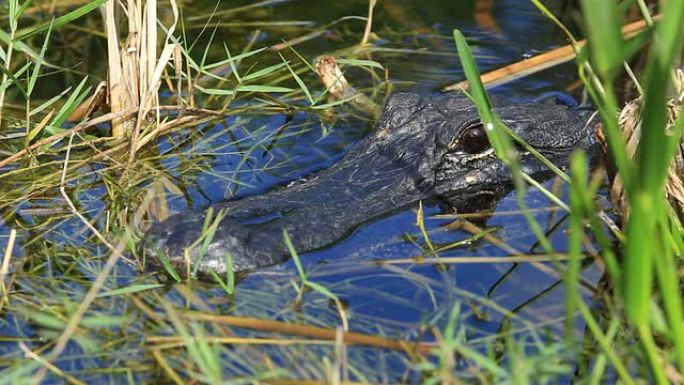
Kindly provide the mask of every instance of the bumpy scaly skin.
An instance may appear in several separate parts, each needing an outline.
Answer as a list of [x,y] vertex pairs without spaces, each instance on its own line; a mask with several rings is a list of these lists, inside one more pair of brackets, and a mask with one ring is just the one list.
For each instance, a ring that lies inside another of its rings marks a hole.
[[[469,151],[463,148],[463,133],[479,124],[477,111],[470,101],[458,94],[424,97],[409,93],[397,93],[390,98],[373,134],[357,144],[336,165],[286,187],[277,188],[267,193],[214,205],[213,210],[227,209],[227,215],[221,222],[199,266],[199,275],[207,275],[211,270],[220,274],[226,272],[225,255],[231,253],[236,273],[282,262],[290,256],[283,240],[283,229],[288,232],[297,251],[304,252],[322,248],[342,239],[363,223],[402,209],[419,200],[434,198],[458,207],[475,196],[484,192],[500,191],[510,183],[510,173],[490,148],[479,151]],[[516,133],[532,146],[556,164],[563,165],[572,151],[577,148],[590,148],[594,145],[593,126],[588,124],[586,115],[551,104],[511,104],[495,101],[497,115]],[[148,255],[165,254],[176,266],[185,266],[184,251],[200,237],[205,212],[178,214],[156,224],[144,235],[143,250]],[[531,155],[522,153],[521,160],[524,170],[529,174],[541,173],[546,168]],[[197,259],[198,246],[189,252],[193,262]]]

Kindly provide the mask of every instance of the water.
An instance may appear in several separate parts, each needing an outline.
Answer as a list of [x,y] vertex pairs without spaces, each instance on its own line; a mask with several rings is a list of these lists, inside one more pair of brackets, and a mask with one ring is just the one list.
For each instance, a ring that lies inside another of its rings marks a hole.
[[[422,253],[423,236],[416,225],[417,206],[359,227],[351,236],[330,247],[300,256],[309,279],[326,287],[343,301],[351,330],[415,340],[425,324],[443,329],[454,306],[462,309],[457,326],[475,348],[483,349],[512,317],[515,333],[522,341],[543,332],[555,338],[562,338],[564,293],[553,264],[456,263],[443,266],[408,262],[379,265],[373,261],[414,258]],[[148,167],[152,175],[135,190],[156,183],[167,187],[164,199],[171,211],[199,210],[219,201],[259,193],[330,166],[373,127],[373,122],[359,117],[350,107],[340,107],[332,117],[305,111],[237,114],[221,122],[165,136],[157,142],[159,154],[141,153],[140,167]],[[376,8],[374,30],[376,48],[358,57],[379,62],[388,70],[386,74],[350,67],[346,77],[358,88],[377,91],[376,101],[390,90],[408,90],[427,95],[463,78],[453,42],[452,28],[461,28],[471,44],[483,72],[565,43],[562,34],[526,0],[499,0],[490,14],[474,15],[475,2],[434,0],[415,1],[381,0]],[[35,349],[61,329],[46,321],[46,314],[63,322],[62,307],[73,310],[110,253],[64,207],[60,194],[54,189],[38,200],[7,201],[6,208],[29,214],[9,219],[0,229],[3,236],[24,222],[15,258],[31,258],[25,266],[40,272],[42,279],[17,273],[16,298],[3,314],[2,335],[22,340]],[[332,327],[340,323],[338,309],[319,293],[307,292],[297,307],[287,306],[295,301],[298,278],[293,261],[251,274],[238,284],[235,296],[229,297],[215,284],[193,283],[194,299],[190,299],[185,285],[175,284],[147,292],[140,300],[167,317],[169,311],[158,303],[165,300],[182,312],[183,308]],[[96,317],[122,317],[126,321],[85,331],[55,364],[88,383],[119,383],[130,376],[138,381],[160,381],[159,363],[140,344],[143,335],[179,335],[180,329],[172,323],[157,323],[128,297],[113,297],[97,301],[89,314]],[[350,15],[365,15],[366,1],[333,2],[325,5],[299,1],[279,1],[267,6],[225,16],[234,26],[219,29],[209,59],[222,60],[220,42],[225,40],[233,52],[239,52],[258,27],[256,47],[279,43]],[[298,347],[218,347],[225,377],[245,377],[271,366],[285,371],[288,378],[325,378],[323,359],[334,360],[330,347],[305,345]],[[352,346],[348,352],[354,379],[372,382],[420,381],[420,372],[402,354]],[[70,182],[69,189],[80,210],[103,229],[111,212],[121,207],[109,200],[111,189],[123,188],[103,177],[107,172],[102,163],[84,169],[84,178]],[[514,194],[499,201],[492,217],[474,220],[510,247],[524,253],[542,252],[523,217],[517,211]],[[530,100],[546,92],[562,91],[576,79],[573,65],[563,65],[494,89],[493,93],[519,100]],[[321,36],[295,47],[307,59],[357,44],[364,22],[348,18],[333,25]],[[525,197],[537,221],[549,232],[557,250],[565,250],[565,217],[544,195],[534,189]],[[426,226],[432,241],[445,244],[469,239],[470,232],[445,229],[456,218],[444,215],[437,206],[425,207]],[[142,272],[121,262],[104,290],[135,284],[166,282],[166,278]],[[482,239],[443,253],[441,257],[505,257],[511,252]],[[214,3],[210,1],[194,0],[186,9],[190,39],[197,35]],[[21,362],[16,340],[0,341],[0,365]],[[170,365],[182,371],[187,351],[167,350]],[[268,52],[254,62],[260,69],[280,59]],[[227,328],[205,324],[207,335],[228,335]],[[584,279],[594,283],[600,276],[598,269],[588,265]],[[323,89],[309,72],[303,78],[318,95]],[[36,207],[59,207],[59,214],[35,214]],[[92,254],[91,262],[69,264],[79,253]],[[561,1],[547,1],[552,10],[561,9]],[[45,307],[46,298],[54,298],[55,311]],[[231,329],[239,336],[252,336],[249,331]],[[49,294],[58,292],[71,300],[58,299]],[[1,183],[24,189],[17,181]],[[294,61],[297,57],[285,49],[286,58]],[[219,3],[219,11],[236,5]],[[530,345],[531,355],[539,351]],[[253,23],[241,28],[239,22]]]

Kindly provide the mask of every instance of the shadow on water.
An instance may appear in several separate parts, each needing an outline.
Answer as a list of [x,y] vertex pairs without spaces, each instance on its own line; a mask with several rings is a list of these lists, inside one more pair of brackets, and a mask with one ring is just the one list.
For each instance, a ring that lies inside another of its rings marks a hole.
[[[416,223],[416,207],[364,225],[339,244],[301,256],[309,279],[324,285],[346,303],[350,329],[405,339],[423,338],[426,326],[444,327],[454,306],[461,305],[459,329],[464,331],[464,340],[484,350],[503,329],[524,340],[530,335],[552,340],[562,338],[564,293],[554,263],[472,263],[422,264],[407,260],[423,253],[424,239]],[[200,127],[196,131],[175,133],[158,140],[158,154],[143,154],[140,163],[167,191],[166,202],[170,211],[197,210],[223,200],[262,192],[333,164],[354,143],[367,134],[373,123],[356,117],[349,108],[340,107],[333,116],[303,112],[238,115]],[[391,88],[433,94],[442,86],[463,78],[452,37],[452,28],[462,29],[470,40],[483,72],[564,43],[561,34],[526,0],[502,0],[489,12],[476,13],[474,1],[420,1],[382,0],[377,5],[374,29],[376,47],[363,56],[386,66],[389,82],[352,67],[346,76],[357,86],[379,89],[377,101]],[[307,292],[297,308],[290,307],[297,295],[292,282],[299,282],[293,261],[251,274],[239,283],[235,295],[229,298],[217,285],[193,282],[191,296],[185,283],[156,288],[153,295],[131,298],[102,297],[91,316],[119,317],[120,327],[108,327],[99,340],[78,339],[56,364],[68,371],[79,373],[90,383],[105,383],[131,376],[144,381],[160,376],[146,349],[140,349],[140,335],[175,335],[179,331],[160,326],[142,308],[160,309],[154,298],[162,298],[178,306],[229,314],[329,326],[339,324],[339,314],[323,295]],[[43,272],[40,280],[17,277],[18,300],[6,311],[0,333],[9,340],[0,343],[0,365],[6,365],[20,355],[15,339],[38,346],[44,337],[52,337],[65,316],[32,302],[32,296],[52,298],[50,293],[64,293],[75,301],[84,294],[83,283],[96,275],[108,253],[60,203],[55,188],[40,200],[4,202],[4,209],[16,212],[11,223],[20,223],[27,231],[20,236],[25,257],[33,253],[32,269]],[[220,28],[215,39],[239,50],[258,27],[257,47],[297,37],[333,22],[320,36],[295,47],[302,56],[312,57],[358,43],[364,25],[362,20],[339,20],[348,15],[365,15],[367,1],[329,2],[324,7],[301,1],[275,1],[269,6],[221,16],[222,4],[216,9],[227,28]],[[432,242],[443,244],[465,241],[463,246],[441,253],[440,257],[502,257],[511,255],[511,248],[523,254],[541,252],[512,195],[502,198],[489,218],[475,220],[506,246],[485,240],[467,241],[473,234],[448,226],[459,218],[432,205],[425,208],[426,227]],[[334,361],[330,346],[305,344],[298,346],[220,348],[225,375],[249,377],[281,368],[296,378],[325,378],[325,360]],[[348,351],[353,377],[361,381],[420,381],[420,373],[404,354],[351,346]],[[101,163],[85,167],[83,177],[69,190],[82,212],[104,227],[113,204],[107,201],[112,184],[102,177]],[[530,100],[548,91],[564,91],[575,79],[574,66],[561,66],[492,90],[513,99]],[[565,214],[539,192],[532,189],[526,199],[540,225],[549,232],[557,250],[565,250]],[[211,13],[214,2],[195,0],[185,10],[189,35],[197,34]],[[106,289],[158,281],[121,262]],[[249,332],[207,325],[204,334],[251,336]],[[590,264],[585,270],[585,296],[602,273]],[[114,346],[93,357],[87,349],[108,340]],[[93,253],[92,263],[69,265],[78,253]],[[171,366],[182,367],[182,352],[167,355]],[[313,76],[307,75],[311,89],[322,91]],[[122,372],[96,370],[114,365],[124,368]],[[37,209],[56,207],[58,211],[45,214]],[[18,186],[21,182],[3,180],[2,184]],[[550,7],[560,9],[560,2],[548,1]],[[61,167],[58,157],[53,167]]]

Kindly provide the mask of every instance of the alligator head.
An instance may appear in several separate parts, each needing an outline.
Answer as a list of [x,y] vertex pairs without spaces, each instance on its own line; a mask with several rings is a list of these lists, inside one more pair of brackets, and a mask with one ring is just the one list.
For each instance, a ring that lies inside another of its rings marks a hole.
[[[225,255],[232,255],[234,271],[240,272],[278,263],[288,258],[289,254],[283,240],[283,232],[287,231],[297,252],[306,252],[330,245],[344,238],[361,224],[403,209],[419,200],[436,199],[459,208],[479,195],[508,188],[512,179],[509,170],[495,154],[489,143],[475,106],[465,97],[455,94],[426,97],[410,93],[396,93],[389,99],[374,132],[358,143],[336,164],[307,178],[262,194],[213,205],[214,211],[222,209],[228,214],[220,222],[209,245],[201,256],[196,240],[201,236],[205,213],[182,213],[156,224],[145,235],[143,246],[144,253],[159,256],[160,252],[184,272],[189,261],[200,277],[212,271],[223,273],[227,269]],[[593,125],[589,124],[587,115],[553,104],[512,104],[495,99],[495,113],[519,136],[548,159],[561,166],[565,164],[572,151],[578,148],[590,149],[594,144]],[[531,154],[521,151],[520,158],[523,171],[531,175],[547,171],[545,166]]]

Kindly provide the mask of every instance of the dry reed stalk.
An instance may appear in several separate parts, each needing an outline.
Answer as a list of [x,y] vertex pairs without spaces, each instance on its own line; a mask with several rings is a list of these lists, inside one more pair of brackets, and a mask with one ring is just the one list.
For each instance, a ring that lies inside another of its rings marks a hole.
[[12,229],[10,233],[9,239],[6,247],[4,256],[0,270],[0,312],[5,304],[9,302],[9,285],[5,285],[5,280],[9,272],[9,266],[16,239],[16,230]]
[[[92,95],[78,106],[68,117],[66,121],[72,123],[76,123],[90,118],[95,111],[100,108],[106,103],[107,93],[107,82],[102,81],[98,85]],[[46,116],[52,116],[53,111]],[[46,120],[45,124],[47,124]]]
[[154,349],[152,351],[152,355],[155,360],[167,375],[172,380],[174,384],[178,385],[182,385],[187,384],[178,374],[172,367],[168,362],[163,355],[160,350]]
[[[580,48],[586,44],[586,40],[579,40],[576,48],[571,44],[566,45],[546,52],[514,63],[481,75],[481,82],[488,88],[503,84],[541,71],[569,61],[575,58],[576,55],[575,50]],[[626,37],[631,37],[648,27],[647,21],[641,20],[625,25],[622,29],[622,34]],[[442,91],[455,91],[468,89],[468,83],[466,80],[445,87]],[[655,21],[660,18],[659,14],[653,17]]]
[[364,45],[368,44],[372,30],[373,17],[373,13],[377,0],[369,0],[368,11],[367,21],[365,27],[363,36],[360,45]]
[[[230,316],[196,312],[182,313],[182,317],[189,320],[201,321],[230,326],[268,332],[290,334],[330,341],[335,341],[337,329],[326,328],[314,326],[247,317]],[[395,340],[379,336],[353,332],[343,332],[343,341],[347,344],[354,344],[401,351],[413,354],[417,353],[426,355],[430,354],[435,349],[435,345],[427,343]]]
[[[106,3],[105,16],[108,44],[109,87],[110,110],[115,113],[133,108],[138,109],[137,117],[128,116],[112,122],[112,137],[131,136],[130,160],[132,161],[138,148],[137,141],[144,122],[150,111],[159,107],[158,91],[164,69],[168,65],[176,46],[171,39],[180,17],[176,0],[169,1],[173,15],[173,22],[165,36],[160,56],[158,53],[158,45],[159,35],[157,29],[157,0],[127,0],[125,4],[111,0]],[[121,48],[119,32],[116,26],[116,4],[125,7],[128,29],[125,45]],[[157,110],[157,123],[159,118],[159,110]]]
[[[0,84],[5,84],[8,80],[8,74],[11,73],[11,65],[14,47],[14,45],[12,42],[15,36],[17,28],[17,23],[15,21],[10,23],[10,41],[6,50],[5,59],[3,64],[5,68],[1,79]],[[2,121],[2,110],[4,106],[5,97],[6,93],[6,89],[4,86],[0,91],[0,124]]]
[[[120,41],[116,25],[115,10],[115,0],[109,0],[105,5],[105,19],[108,48],[108,82],[109,86],[108,93],[111,112],[116,113],[130,109],[136,106],[132,101],[128,86],[128,82],[124,77],[124,72],[122,66],[122,60],[120,52]],[[121,117],[112,121],[112,136],[117,137],[121,137],[131,131],[132,121],[126,117]]]
[[326,88],[330,96],[337,100],[346,100],[349,104],[360,112],[375,118],[379,117],[381,111],[381,107],[371,99],[351,86],[345,77],[334,56],[325,55],[318,58],[315,64],[317,73],[321,81]]
[[4,159],[0,160],[0,168],[5,167],[10,164],[11,164],[32,151],[42,146],[51,144],[72,134],[103,123],[122,119],[128,116],[131,116],[137,111],[133,110],[128,110],[115,113],[110,113],[89,121],[85,122],[65,131],[52,135],[33,144]]
[[566,261],[568,258],[566,254],[560,253],[555,254],[533,255],[524,256],[522,255],[500,256],[485,256],[463,257],[452,257],[424,258],[420,259],[415,257],[411,258],[382,259],[373,261],[373,264],[380,265],[403,265],[407,264],[411,265],[442,264],[446,265],[469,264],[490,264],[513,263],[532,263]]
[[140,63],[144,55],[141,54],[141,1],[129,0],[127,3],[128,29],[128,33],[124,47],[122,47],[122,71],[128,94],[129,94],[132,105],[138,107],[140,102],[140,93],[141,80],[139,70]]
[[[157,8],[157,0],[148,0],[144,9],[144,16],[143,21],[145,34],[143,38],[145,42],[143,56],[145,59],[146,66],[141,66],[142,71],[141,72],[141,84],[145,86],[148,90],[152,86],[153,80],[150,78],[155,71],[157,55]],[[174,1],[171,1],[172,5],[176,5]],[[133,0],[129,0],[130,4]]]
[[144,9],[142,22],[145,29],[145,35],[142,39],[143,44],[141,50],[143,52],[139,62],[140,80],[140,93],[139,110],[136,125],[131,137],[131,143],[128,161],[130,166],[134,160],[137,152],[141,146],[138,142],[142,129],[142,125],[151,110],[156,108],[156,121],[159,125],[159,101],[158,92],[164,70],[171,60],[178,47],[171,40],[180,16],[176,0],[169,0],[173,15],[173,22],[166,33],[161,54],[157,59],[157,14],[156,10],[157,4],[156,0],[148,0]]
[[337,64],[335,57],[329,55],[325,55],[318,58],[315,62],[317,73],[330,95],[337,99],[343,99],[353,97],[357,94],[357,91],[351,87],[348,81]]
[[282,50],[316,38],[323,35],[329,31],[325,28],[321,28],[308,33],[303,35],[274,45],[268,48],[273,51],[280,51]]
[[[670,206],[680,219],[684,220],[684,174],[684,141],[680,141],[678,150],[669,169],[664,193]],[[619,125],[627,144],[627,151],[630,157],[634,159],[641,136],[642,126],[641,110],[643,106],[643,101],[641,97],[627,103],[620,113],[618,121]],[[611,191],[610,196],[613,204],[625,220],[629,214],[629,204],[623,181],[616,171],[611,168],[609,175]],[[667,102],[668,120],[667,126],[670,130],[678,118],[684,102],[684,71],[680,68],[676,73],[676,83],[675,96]],[[607,143],[604,135],[600,130],[598,137],[604,148],[604,153],[607,153]]]
[[182,50],[180,46],[176,45],[173,54],[173,60],[175,72],[176,80],[177,80],[176,85],[177,105],[179,108],[179,117],[181,117],[185,114],[187,105],[182,97],[182,85],[183,55]]
[[45,368],[65,380],[70,384],[75,385],[85,385],[87,384],[66,373],[63,370],[42,358],[35,352],[30,349],[24,342],[20,342],[18,346],[25,356],[39,363]]
[[[261,345],[284,346],[307,345],[332,345],[338,342],[322,339],[314,339],[304,338],[300,339],[266,338],[232,337],[216,336],[212,336],[192,337],[193,341],[202,341],[208,343],[215,343],[229,345]],[[146,343],[150,344],[154,350],[162,350],[179,348],[186,346],[186,339],[182,336],[150,336],[146,338]]]

